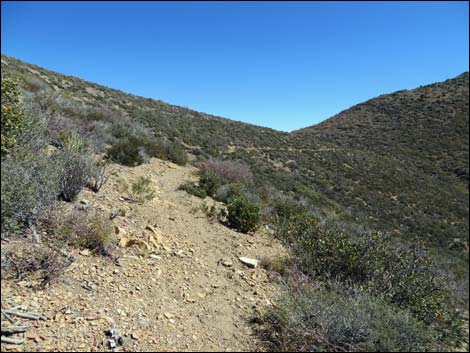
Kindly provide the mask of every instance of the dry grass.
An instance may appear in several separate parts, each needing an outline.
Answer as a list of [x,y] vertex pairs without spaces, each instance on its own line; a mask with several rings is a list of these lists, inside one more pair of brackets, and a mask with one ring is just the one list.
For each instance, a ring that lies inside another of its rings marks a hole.
[[52,249],[44,244],[39,244],[23,241],[17,241],[9,244],[5,251],[2,251],[2,278],[11,276],[19,280],[27,279],[39,282],[37,286],[43,287],[47,284],[57,279],[64,271],[70,263],[67,259],[57,251]]
[[98,212],[90,213],[76,209],[67,213],[64,211],[56,211],[51,213],[48,222],[49,231],[55,236],[56,240],[68,245],[74,246],[85,249],[89,249],[97,254],[108,255],[113,243],[113,231],[111,223],[109,219],[100,215]]

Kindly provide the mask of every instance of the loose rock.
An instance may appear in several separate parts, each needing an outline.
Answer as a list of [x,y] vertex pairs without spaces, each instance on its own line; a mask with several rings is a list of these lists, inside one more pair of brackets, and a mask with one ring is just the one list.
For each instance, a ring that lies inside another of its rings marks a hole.
[[248,267],[255,268],[258,266],[259,261],[255,259],[251,259],[246,257],[240,257],[239,260],[244,264],[248,266]]

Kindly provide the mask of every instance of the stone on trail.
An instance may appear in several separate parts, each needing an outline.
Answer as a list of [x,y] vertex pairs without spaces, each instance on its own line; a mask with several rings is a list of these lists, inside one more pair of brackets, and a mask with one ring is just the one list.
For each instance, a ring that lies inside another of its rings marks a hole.
[[222,259],[221,264],[225,267],[231,267],[233,266],[233,262],[231,260],[227,259],[223,260]]
[[244,264],[248,266],[248,267],[255,268],[259,265],[258,264],[259,261],[255,259],[251,259],[246,257],[240,257],[239,260]]

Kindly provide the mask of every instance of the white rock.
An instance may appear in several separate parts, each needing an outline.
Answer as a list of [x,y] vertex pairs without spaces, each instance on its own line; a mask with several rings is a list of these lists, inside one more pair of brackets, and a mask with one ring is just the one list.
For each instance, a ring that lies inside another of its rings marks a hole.
[[259,261],[255,259],[252,259],[244,257],[240,257],[239,260],[244,264],[248,266],[248,267],[255,268],[259,265],[258,264]]

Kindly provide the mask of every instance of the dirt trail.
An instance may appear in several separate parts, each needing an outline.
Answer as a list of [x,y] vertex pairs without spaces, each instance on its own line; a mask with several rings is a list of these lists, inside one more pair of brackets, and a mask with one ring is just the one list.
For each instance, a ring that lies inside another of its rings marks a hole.
[[[106,214],[120,208],[126,211],[126,217],[117,217],[112,221],[129,235],[138,236],[146,232],[148,223],[161,233],[163,246],[156,253],[161,259],[138,255],[133,248],[125,248],[118,265],[107,259],[76,253],[77,259],[68,269],[60,281],[42,290],[32,290],[26,281],[17,283],[10,280],[2,280],[2,306],[29,303],[29,308],[44,313],[49,319],[44,322],[27,322],[31,327],[28,331],[29,339],[22,346],[2,345],[2,350],[41,351],[110,351],[104,331],[111,327],[110,320],[114,321],[117,329],[124,335],[125,343],[118,351],[245,351],[261,349],[248,321],[255,313],[267,309],[280,293],[280,289],[267,278],[267,273],[261,268],[251,269],[239,262],[239,256],[255,258],[285,256],[284,248],[264,230],[252,235],[237,233],[216,222],[212,224],[198,208],[204,201],[176,189],[184,181],[192,178],[193,168],[177,166],[169,162],[153,159],[150,163],[134,168],[115,166],[116,173],[98,194],[83,191],[80,200]],[[151,176],[158,197],[142,205],[130,203],[122,199],[123,194],[118,191],[118,179],[133,181],[140,175]],[[92,292],[82,287],[87,283],[93,287]]]

